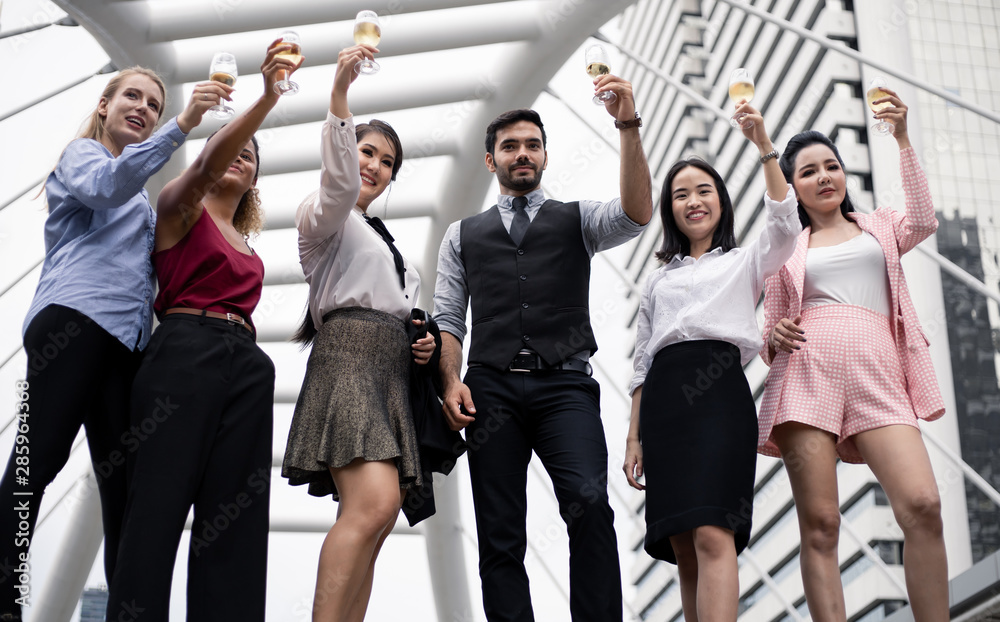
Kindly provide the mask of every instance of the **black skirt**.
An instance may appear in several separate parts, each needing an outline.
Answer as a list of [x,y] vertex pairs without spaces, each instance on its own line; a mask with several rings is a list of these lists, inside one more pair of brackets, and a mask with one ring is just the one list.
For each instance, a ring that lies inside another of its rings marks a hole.
[[756,462],[757,422],[754,401],[740,362],[740,353],[737,347],[721,341],[690,341],[667,346],[656,354],[642,388],[640,408],[640,429],[646,490],[645,520],[647,526],[644,547],[649,556],[675,564],[676,560],[669,538],[700,526],[711,525],[733,530],[737,554],[745,548],[750,537]]

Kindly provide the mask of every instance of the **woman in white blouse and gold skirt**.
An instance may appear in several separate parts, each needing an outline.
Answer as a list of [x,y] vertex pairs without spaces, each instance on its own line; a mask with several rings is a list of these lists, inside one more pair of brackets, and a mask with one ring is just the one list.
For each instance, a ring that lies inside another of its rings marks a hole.
[[[758,432],[754,401],[742,367],[753,358],[762,343],[754,311],[766,277],[777,272],[792,253],[799,230],[796,198],[783,176],[759,112],[743,102],[736,110],[745,114],[743,134],[759,149],[766,179],[766,221],[760,236],[745,248],[738,248],[733,231],[733,206],[719,172],[697,157],[678,162],[670,168],[661,195],[660,210],[664,241],[656,256],[664,264],[647,278],[639,309],[634,374],[631,384],[632,410],[623,469],[630,485],[646,492],[646,524],[645,549],[652,557],[677,564],[684,615],[689,620],[736,620],[739,593],[737,555],[749,543]],[[644,486],[636,479],[645,475]]]
[[340,51],[329,113],[322,130],[321,188],[302,203],[296,215],[300,259],[309,287],[308,313],[295,339],[312,346],[304,382],[295,409],[281,473],[294,485],[309,484],[309,493],[316,496],[331,494],[339,502],[338,515],[321,548],[312,620],[363,620],[370,596],[375,561],[383,541],[394,526],[406,489],[420,483],[420,464],[409,400],[410,356],[419,364],[427,363],[435,348],[433,336],[424,337],[411,344],[406,327],[419,292],[419,274],[399,253],[380,220],[368,217],[368,208],[396,176],[403,158],[400,140],[389,124],[375,120],[355,127],[347,102],[347,90],[356,77],[355,64],[377,51],[373,46],[357,45]]

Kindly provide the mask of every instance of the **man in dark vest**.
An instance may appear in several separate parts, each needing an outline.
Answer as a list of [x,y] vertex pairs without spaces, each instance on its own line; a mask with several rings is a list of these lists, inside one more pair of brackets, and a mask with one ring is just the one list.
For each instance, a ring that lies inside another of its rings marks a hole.
[[[502,114],[487,127],[485,164],[497,176],[501,190],[495,207],[451,225],[441,245],[434,303],[442,338],[441,366],[445,413],[452,430],[466,429],[479,543],[480,569],[485,613],[489,621],[533,621],[527,574],[525,570],[527,466],[534,450],[550,476],[569,535],[570,565],[570,608],[573,621],[622,621],[622,594],[616,535],[607,493],[608,455],[600,413],[599,384],[592,378],[588,358],[598,349],[588,315],[590,260],[594,253],[623,243],[639,234],[652,215],[651,180],[638,129],[641,125],[629,82],[608,74],[595,81],[597,92],[614,91],[618,100],[606,106],[621,134],[620,200],[564,202],[545,199],[539,183],[547,163],[544,129],[539,115],[531,110],[515,110]],[[460,377],[466,311],[471,297],[472,333],[468,369],[464,384]]]

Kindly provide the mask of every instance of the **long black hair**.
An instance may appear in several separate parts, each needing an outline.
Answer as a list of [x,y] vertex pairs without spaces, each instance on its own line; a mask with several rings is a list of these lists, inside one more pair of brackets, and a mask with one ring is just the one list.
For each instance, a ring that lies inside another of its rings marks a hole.
[[[373,118],[369,123],[358,124],[355,129],[357,142],[360,142],[363,137],[373,132],[381,134],[388,141],[395,151],[395,155],[390,180],[394,181],[402,165],[403,159],[403,152],[401,142],[395,130],[386,122]],[[292,341],[300,343],[303,349],[312,344],[319,331],[314,324],[309,303],[307,303],[302,321],[292,337]]]
[[690,241],[678,228],[672,211],[672,184],[676,176],[686,167],[694,167],[706,173],[712,177],[720,201],[720,220],[713,234],[711,250],[721,247],[724,253],[738,246],[734,232],[734,211],[728,191],[720,174],[709,164],[700,158],[693,157],[675,162],[669,170],[661,192],[660,203],[660,215],[663,233],[663,242],[660,250],[655,253],[656,258],[665,263],[670,261],[677,254],[690,255]]
[[[815,144],[821,144],[831,149],[842,169],[846,173],[846,168],[838,149],[831,139],[819,131],[809,130],[800,133],[791,138],[779,160],[779,165],[788,184],[794,185],[793,180],[795,168],[795,163],[797,156],[801,150]],[[845,190],[845,195],[840,207],[841,212],[845,217],[848,213],[856,211],[849,195]],[[798,215],[803,228],[811,226],[811,222],[807,213],[799,200],[798,205]]]

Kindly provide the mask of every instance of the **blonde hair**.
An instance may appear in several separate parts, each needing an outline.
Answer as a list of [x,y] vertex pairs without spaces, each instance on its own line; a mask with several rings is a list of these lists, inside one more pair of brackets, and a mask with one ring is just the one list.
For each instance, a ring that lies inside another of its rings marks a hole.
[[[110,79],[101,95],[101,99],[110,100],[118,92],[126,78],[135,75],[142,75],[151,79],[160,89],[162,100],[160,109],[157,113],[157,121],[161,120],[166,104],[166,87],[161,77],[155,71],[139,66],[134,66],[119,71],[117,75]],[[91,114],[83,124],[76,138],[88,138],[102,143],[106,135],[105,120],[99,113],[99,108],[95,107]],[[44,181],[34,199],[42,197],[46,189]],[[48,210],[47,198],[43,198],[44,209]],[[53,173],[56,167],[52,169]]]
[[[109,81],[101,95],[101,99],[110,101],[117,93],[125,80],[131,76],[140,75],[148,77],[157,85],[160,90],[163,101],[160,108],[157,112],[157,120],[159,121],[166,106],[166,87],[159,75],[152,70],[139,66],[135,66],[121,70]],[[89,118],[85,121],[77,138],[89,138],[101,142],[106,135],[105,120],[99,113],[99,109],[95,107]]]

